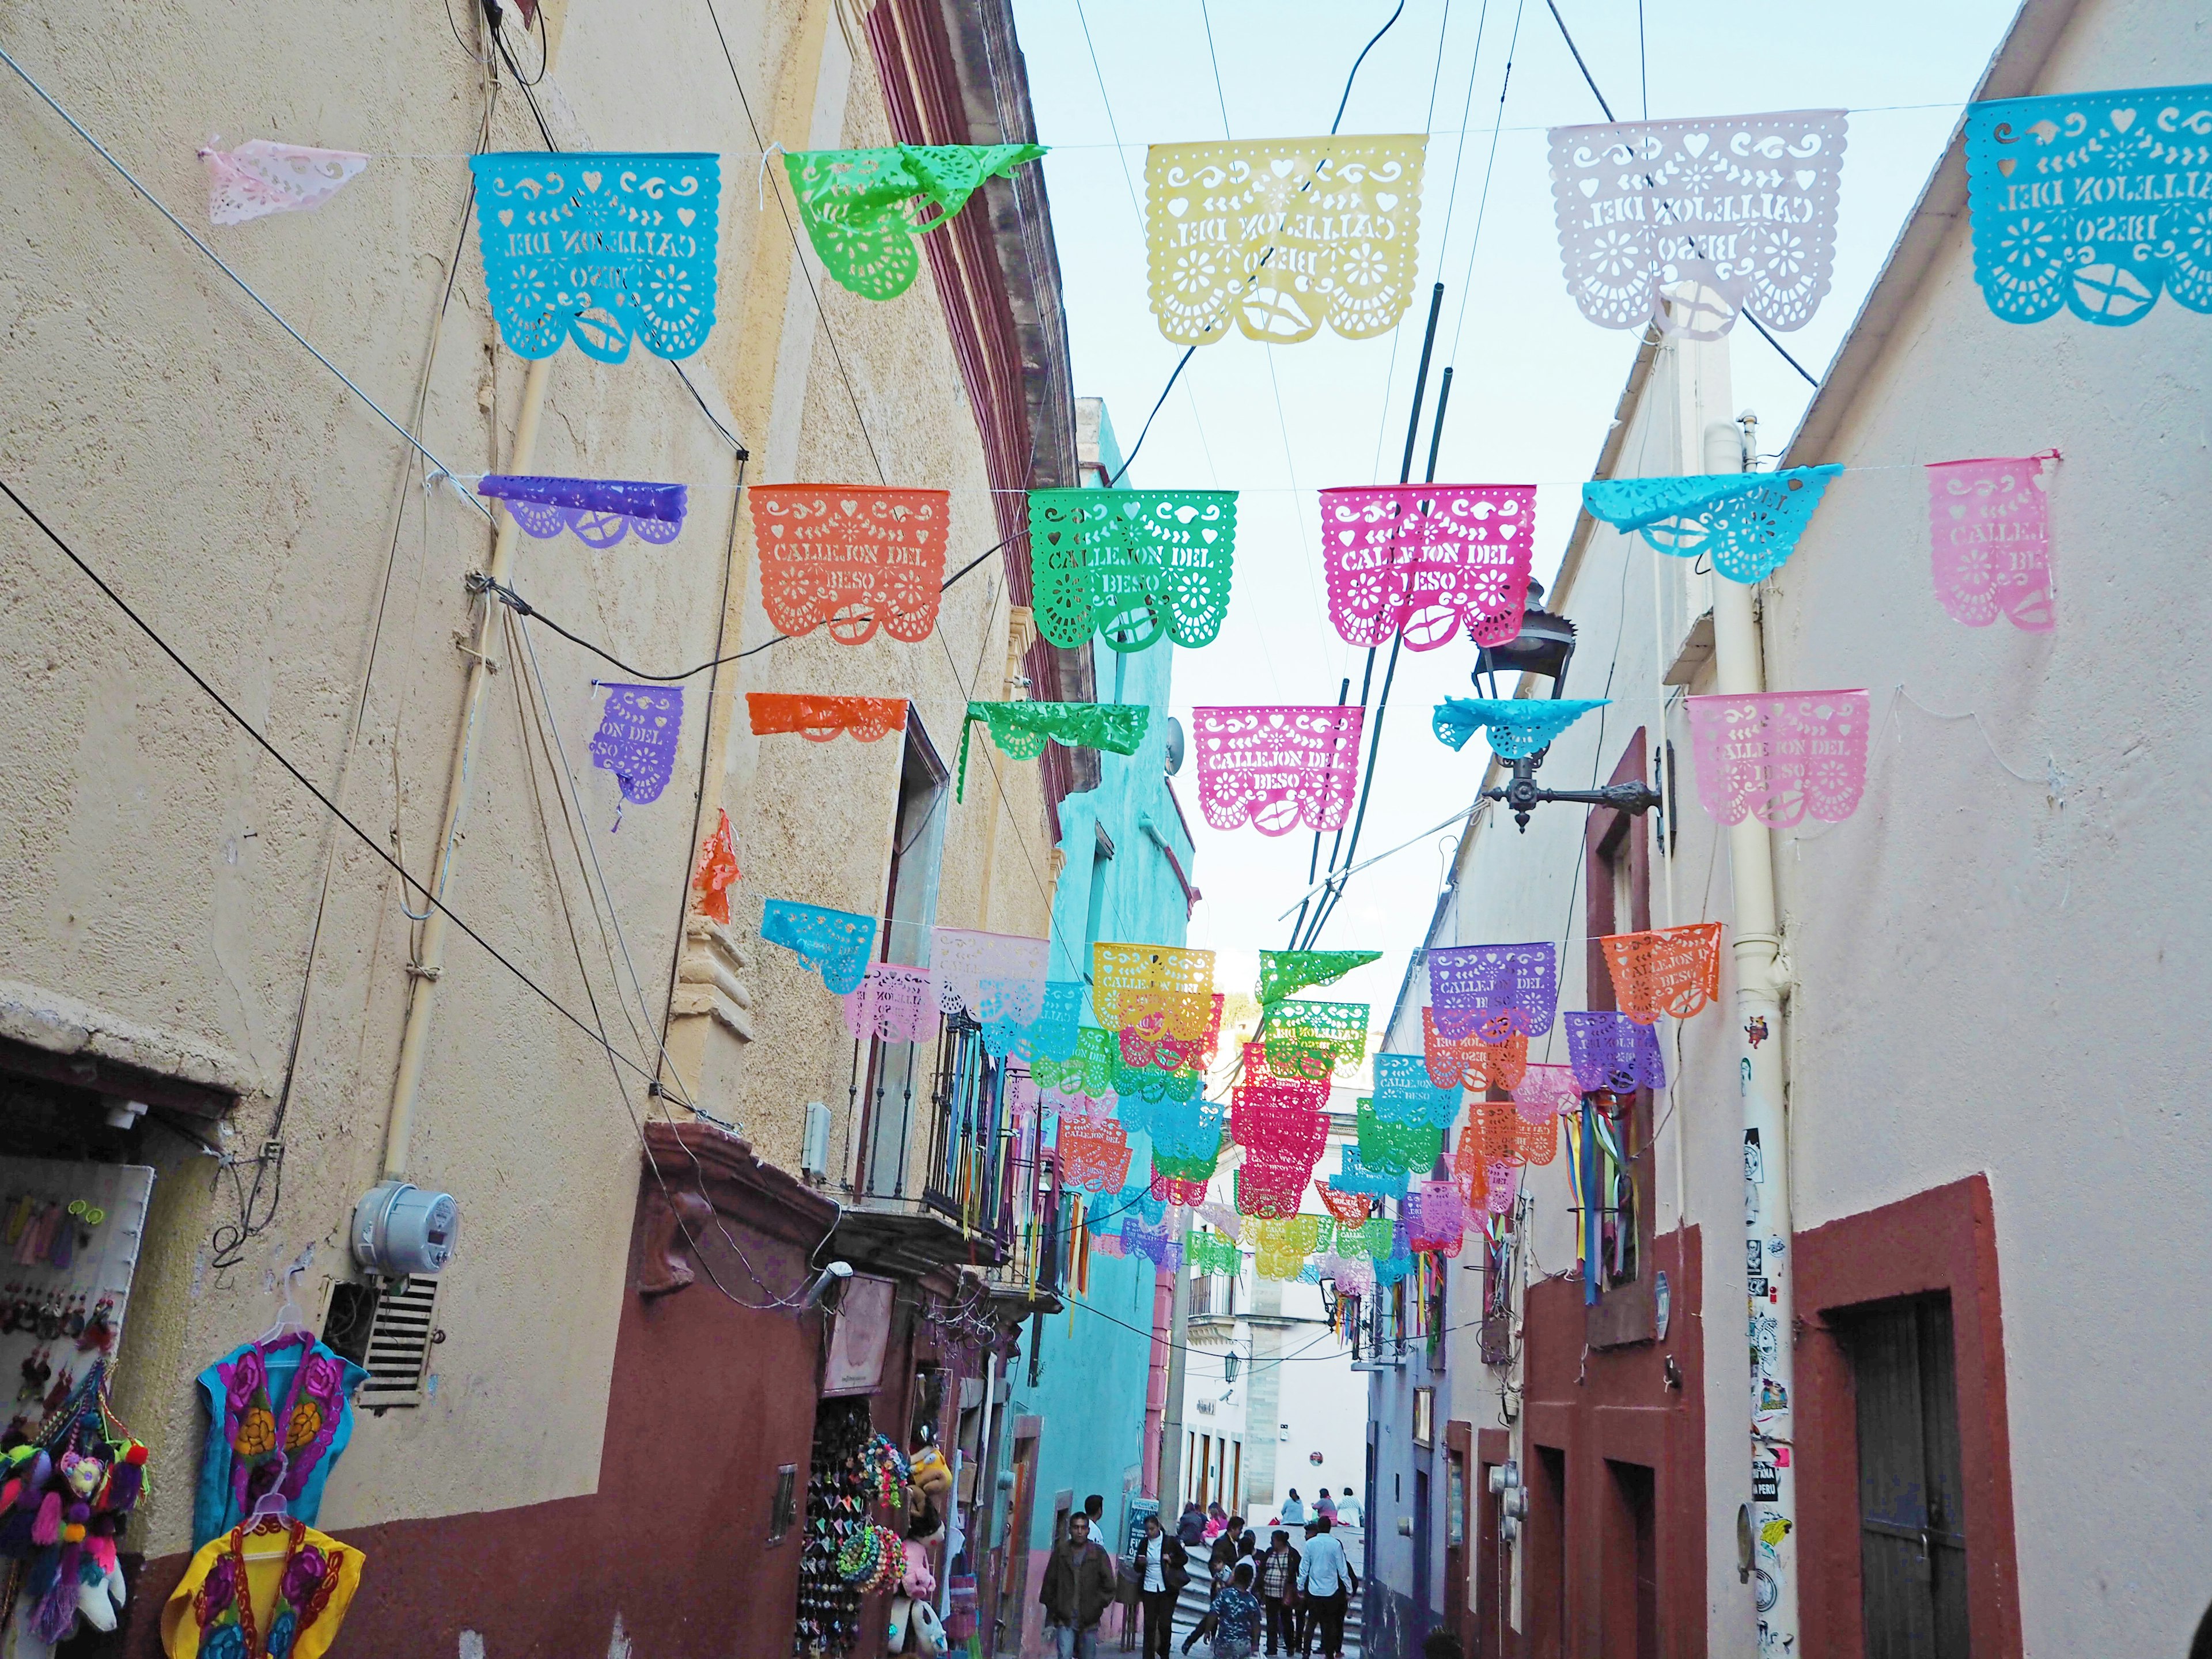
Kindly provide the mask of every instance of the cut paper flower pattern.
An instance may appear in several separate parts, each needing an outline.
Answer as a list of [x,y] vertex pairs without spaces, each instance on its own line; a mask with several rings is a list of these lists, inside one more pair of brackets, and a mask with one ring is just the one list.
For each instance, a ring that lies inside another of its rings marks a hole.
[[1412,1182],[1402,1210],[1407,1220],[1409,1249],[1449,1258],[1458,1255],[1464,1238],[1465,1207],[1458,1188],[1449,1181],[1425,1181]]
[[969,740],[975,721],[986,724],[997,747],[1012,759],[1025,761],[1040,757],[1051,740],[1069,747],[1088,747],[1127,756],[1138,752],[1148,728],[1151,709],[1146,705],[1018,702],[970,702],[967,706],[956,768],[956,801],[963,800]]
[[[1808,324],[1830,287],[1847,118],[1838,109],[1555,128],[1548,135],[1558,234],[1570,293],[1587,319],[1605,327],[1640,330],[1651,322],[1692,338],[1717,338],[1747,309],[1771,331],[1791,331]],[[1686,283],[1695,289],[1686,302],[1680,292]]]
[[1352,1194],[1340,1194],[1326,1183],[1316,1183],[1316,1193],[1332,1218],[1342,1227],[1363,1225],[1369,1220],[1370,1212],[1370,1200],[1365,1195]]
[[1156,1015],[1163,1020],[1164,1031],[1189,1041],[1200,1037],[1215,1012],[1212,988],[1215,955],[1212,951],[1136,943],[1100,941],[1093,945],[1092,1004],[1102,1024],[1116,1031],[1138,1027]]
[[2044,464],[2052,454],[2017,459],[1984,459],[1929,464],[1925,469],[1929,490],[1930,545],[1936,593],[1948,616],[1968,627],[1989,626],[2002,614],[2023,631],[2049,631],[2054,627]]
[[1062,1119],[1058,1128],[1058,1144],[1062,1182],[1068,1187],[1095,1194],[1119,1191],[1127,1174],[1132,1157],[1122,1127],[1111,1117],[1095,1119]]
[[1650,1025],[1664,1014],[1680,1019],[1690,1019],[1718,998],[1722,923],[1715,921],[1628,934],[1600,937],[1619,1009],[1637,1023]]
[[1384,1168],[1367,1163],[1358,1146],[1348,1145],[1341,1146],[1340,1170],[1328,1183],[1339,1191],[1393,1198],[1403,1195],[1408,1177],[1404,1168]]
[[1547,941],[1516,945],[1435,947],[1427,952],[1435,1028],[1453,1039],[1475,1034],[1486,1042],[1499,1042],[1510,1036],[1542,1036],[1551,1029],[1558,1003],[1556,947]]
[[2212,85],[2066,94],[1969,104],[1965,118],[1965,155],[1976,276],[1991,312],[2004,321],[2026,324],[2049,319],[2063,307],[2094,325],[2127,325],[2148,314],[2162,292],[2193,313],[2212,312],[2212,216],[2205,204],[2205,169],[2212,130]]
[[1035,623],[1045,640],[1065,648],[1080,647],[1096,634],[1113,650],[1127,653],[1147,649],[1164,638],[1188,648],[1210,644],[1223,624],[1231,596],[1236,533],[1237,492],[1224,490],[1142,490],[1060,489],[1029,492],[1029,522]]
[[1348,821],[1353,799],[1364,709],[1356,706],[1290,707],[1237,706],[1192,709],[1198,787],[1201,809],[1212,828],[1233,830],[1249,822],[1263,835],[1280,836],[1301,826],[1316,831],[1342,829]]
[[1564,1017],[1574,1080],[1580,1090],[1627,1094],[1639,1089],[1656,1090],[1665,1087],[1666,1073],[1656,1032],[1650,1024],[1634,1021],[1624,1013],[1607,1012],[1568,1012]]
[[841,996],[856,990],[863,984],[876,933],[876,919],[871,916],[783,900],[769,900],[764,904],[760,938],[794,951],[808,967],[819,972],[826,989]]
[[1719,823],[1733,825],[1748,817],[1772,828],[1795,827],[1808,815],[1825,822],[1839,822],[1855,812],[1863,792],[1870,721],[1870,697],[1865,690],[1693,696],[1687,699],[1700,802]]
[[634,337],[655,356],[680,361],[701,349],[714,321],[720,171],[714,154],[507,152],[473,155],[480,245],[494,315],[505,344],[526,360],[550,357],[571,337],[586,354],[607,363],[624,361]]
[[1486,729],[1492,752],[1502,759],[1523,759],[1540,753],[1565,730],[1593,708],[1607,706],[1607,700],[1516,698],[1448,698],[1436,707],[1432,728],[1438,739],[1455,750],[1461,750],[1477,729]]
[[1398,325],[1409,302],[1417,257],[1425,135],[1330,137],[1154,145],[1148,150],[1146,230],[1151,306],[1167,340],[1192,347],[1223,338],[1233,325],[1249,338],[1287,344],[1312,337],[1325,323],[1347,340],[1376,337]]
[[1438,1129],[1448,1127],[1456,1115],[1461,1097],[1457,1087],[1437,1087],[1429,1076],[1425,1057],[1421,1055],[1386,1054],[1374,1057],[1372,1103],[1377,1119],[1389,1124],[1423,1124]]
[[608,693],[600,724],[589,745],[594,765],[615,775],[623,801],[644,805],[658,799],[672,778],[680,736],[684,698],[681,687],[594,682]]
[[1375,647],[1401,634],[1407,648],[1422,652],[1448,644],[1464,625],[1474,644],[1501,645],[1518,636],[1524,612],[1534,536],[1534,485],[1427,485],[1331,488],[1320,492],[1323,563],[1331,622],[1343,640],[1356,646]]
[[1583,501],[1592,515],[1626,532],[1640,532],[1647,544],[1662,554],[1688,559],[1705,555],[1721,576],[1744,585],[1760,581],[1786,562],[1813,516],[1830,481],[1844,471],[1840,465],[1829,464],[1776,471],[1592,481],[1583,485]]
[[1360,1101],[1356,1107],[1358,1161],[1364,1171],[1388,1172],[1401,1176],[1430,1169],[1442,1152],[1443,1129],[1428,1122],[1388,1122],[1376,1115],[1371,1102]]
[[1325,1081],[1332,1073],[1348,1077],[1365,1058],[1369,1038],[1370,1005],[1287,1000],[1270,1005],[1261,1029],[1261,1041],[1270,1070],[1275,1076]]
[[1049,939],[938,926],[933,933],[932,963],[941,1006],[946,1013],[963,1012],[981,1022],[991,1017],[1027,1025],[1042,1014],[1050,951]]
[[1156,1172],[1151,1180],[1150,1189],[1152,1198],[1164,1205],[1193,1208],[1205,1203],[1207,1187],[1206,1178],[1189,1182]]
[[909,707],[906,699],[755,692],[745,694],[751,731],[756,736],[794,733],[817,743],[831,742],[839,733],[849,733],[857,742],[872,743],[905,727]]
[[750,485],[747,491],[760,566],[763,605],[774,625],[787,635],[800,636],[825,623],[836,643],[858,646],[872,638],[879,626],[894,639],[914,644],[927,639],[938,616],[945,553],[949,491],[857,485]]
[[694,872],[693,885],[700,896],[700,912],[708,919],[726,927],[731,921],[727,889],[741,878],[726,811],[718,808],[718,824],[702,846]]
[[1528,1039],[1525,1035],[1509,1036],[1498,1043],[1487,1043],[1473,1032],[1461,1038],[1446,1038],[1437,1029],[1433,1007],[1425,1007],[1421,1010],[1424,1030],[1424,1057],[1431,1079],[1439,1087],[1460,1087],[1479,1091],[1492,1086],[1510,1088],[1521,1079],[1526,1065]]
[[1080,1019],[1085,988],[1081,981],[1047,981],[1042,1014],[1024,1029],[1018,1049],[1018,1057],[1025,1063],[1066,1059],[1074,1054],[1081,1030]]
[[281,212],[307,210],[319,207],[367,168],[370,157],[356,153],[253,138],[228,151],[206,147],[198,151],[210,179],[210,219],[216,225],[233,225]]
[[867,966],[860,986],[843,996],[845,1026],[855,1040],[872,1036],[890,1041],[916,1042],[926,1041],[934,1032],[941,1013],[931,969],[876,962]]
[[1381,951],[1279,951],[1263,950],[1259,952],[1260,969],[1256,996],[1263,1007],[1292,995],[1299,990],[1333,983],[1354,969],[1381,958]]
[[482,477],[476,485],[478,495],[503,500],[518,526],[536,539],[550,539],[566,527],[592,548],[601,550],[615,545],[633,532],[647,543],[667,544],[677,538],[687,513],[687,486],[633,481],[492,474]]
[[1042,1089],[1092,1097],[1106,1097],[1114,1096],[1117,1054],[1115,1033],[1096,1027],[1081,1027],[1072,1052],[1058,1059],[1034,1054],[1030,1062],[1032,1077]]
[[1020,143],[986,146],[896,146],[867,149],[786,152],[788,179],[812,246],[827,270],[841,287],[879,302],[896,298],[913,285],[921,265],[915,238],[945,226],[988,178],[1010,176],[1014,169],[1048,153],[1042,145]]
[[1167,1073],[1203,1073],[1218,1054],[1224,996],[1216,993],[1211,999],[1211,1011],[1206,1025],[1195,1037],[1180,1037],[1170,1028],[1164,1010],[1147,1016],[1135,1024],[1121,1029],[1117,1036],[1121,1057],[1125,1066]]
[[[1605,1085],[1583,1085],[1577,1066],[1552,1063],[1528,1065],[1520,1083],[1511,1088],[1512,1102],[1521,1119],[1527,1123],[1538,1124],[1578,1109],[1584,1088],[1603,1088]],[[1571,1033],[1573,1020],[1587,1017],[1569,1014]]]

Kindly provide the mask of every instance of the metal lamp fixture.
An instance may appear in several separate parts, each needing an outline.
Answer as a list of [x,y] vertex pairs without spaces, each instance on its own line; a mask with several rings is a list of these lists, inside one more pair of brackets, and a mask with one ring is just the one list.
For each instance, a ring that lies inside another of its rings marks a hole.
[[[1576,643],[1575,627],[1568,618],[1542,609],[1543,586],[1532,580],[1520,635],[1504,645],[1480,647],[1473,680],[1480,692],[1484,675],[1488,673],[1493,698],[1499,671],[1542,676],[1552,680],[1551,697],[1560,698]],[[1553,790],[1539,787],[1534,776],[1548,754],[1548,746],[1530,756],[1513,760],[1510,781],[1481,790],[1481,798],[1502,801],[1513,811],[1517,827],[1524,834],[1533,809],[1540,803],[1555,801],[1604,806],[1638,815],[1663,804],[1663,796],[1640,780],[1584,790]]]

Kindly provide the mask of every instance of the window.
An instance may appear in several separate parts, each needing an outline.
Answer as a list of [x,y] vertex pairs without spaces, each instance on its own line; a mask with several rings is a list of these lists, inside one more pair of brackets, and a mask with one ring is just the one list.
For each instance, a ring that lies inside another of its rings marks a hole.
[[[904,965],[926,967],[936,908],[947,795],[947,774],[915,713],[910,710],[902,755],[880,960]],[[872,1041],[866,1063],[866,1121],[862,1189],[869,1196],[911,1197],[908,1164],[922,1069],[915,1044]]]
[[1433,1420],[1434,1391],[1431,1388],[1417,1388],[1413,1392],[1413,1439],[1415,1444],[1428,1448],[1433,1444]]

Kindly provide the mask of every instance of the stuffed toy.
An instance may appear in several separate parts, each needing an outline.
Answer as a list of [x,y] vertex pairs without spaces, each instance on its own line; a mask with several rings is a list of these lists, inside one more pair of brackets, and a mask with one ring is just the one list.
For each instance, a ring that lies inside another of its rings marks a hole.
[[914,1483],[927,1496],[933,1498],[944,1496],[951,1492],[953,1482],[951,1471],[941,1452],[933,1445],[926,1447],[912,1459],[912,1476]]
[[935,1608],[925,1600],[912,1603],[910,1618],[913,1651],[926,1656],[942,1656],[949,1650],[950,1643]]
[[907,1540],[903,1545],[904,1565],[898,1587],[904,1595],[919,1600],[927,1600],[936,1593],[937,1583],[930,1568],[923,1545],[915,1540]]

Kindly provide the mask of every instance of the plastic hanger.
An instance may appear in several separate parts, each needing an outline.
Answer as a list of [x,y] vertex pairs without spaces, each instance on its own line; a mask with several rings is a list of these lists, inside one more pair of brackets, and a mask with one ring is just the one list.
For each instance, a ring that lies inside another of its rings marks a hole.
[[305,1263],[296,1263],[286,1271],[283,1284],[284,1294],[276,1322],[256,1340],[256,1346],[264,1347],[291,1335],[313,1334],[293,1295],[294,1280],[306,1271]]
[[[289,1466],[289,1457],[280,1451],[276,1457],[272,1484],[255,1502],[243,1524],[251,1534],[263,1520],[270,1519],[289,1522],[289,1504],[281,1487]],[[266,1543],[245,1545],[240,1553],[248,1562],[289,1556],[292,1547],[291,1529],[288,1525]]]

